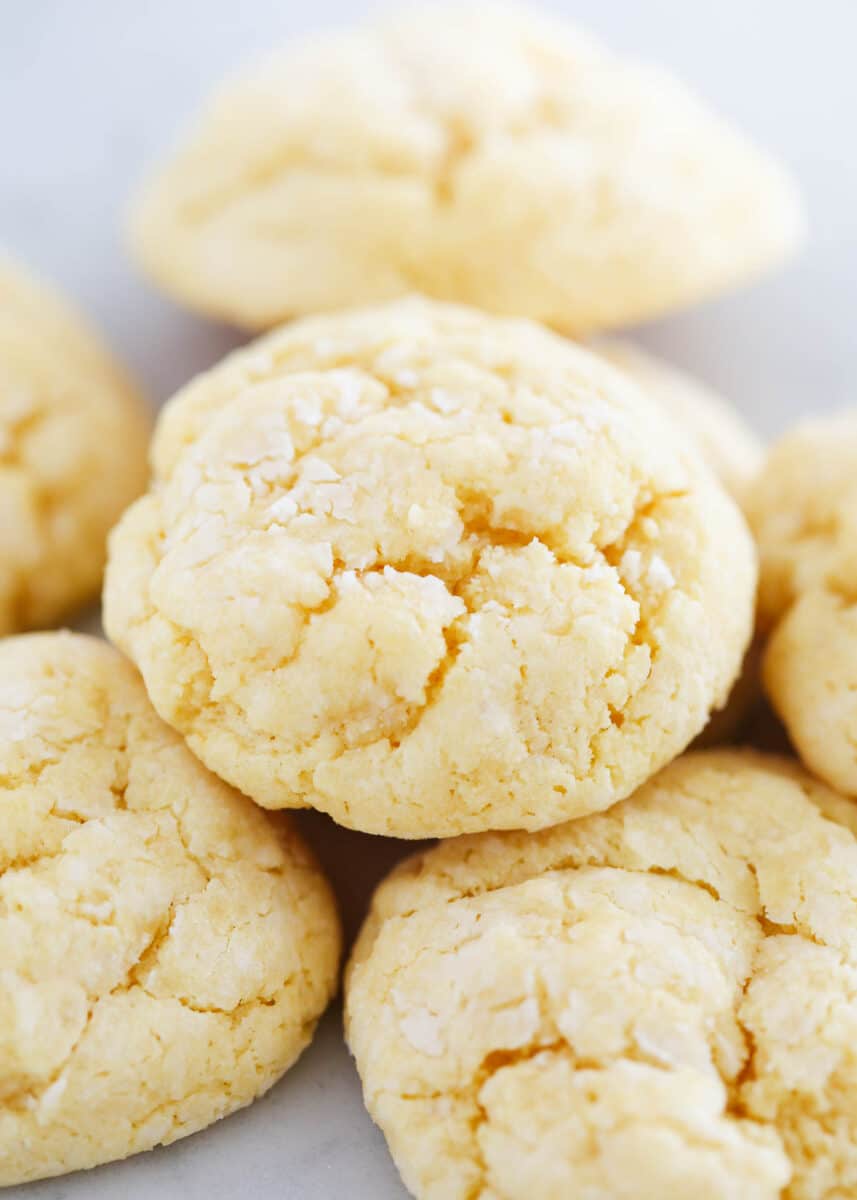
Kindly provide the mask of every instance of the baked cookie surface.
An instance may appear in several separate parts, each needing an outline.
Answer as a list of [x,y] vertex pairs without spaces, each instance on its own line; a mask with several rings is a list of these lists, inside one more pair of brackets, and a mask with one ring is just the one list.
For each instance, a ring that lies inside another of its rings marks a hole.
[[414,291],[504,314],[528,316],[575,334],[626,324],[694,301],[751,276],[786,255],[797,239],[801,220],[793,186],[782,171],[663,71],[617,57],[575,28],[526,9],[480,4],[425,6],[361,30],[304,38],[229,84],[211,101],[187,140],[145,188],[132,216],[132,245],[141,264],[161,285],[191,306],[251,328],[267,328],[295,315],[383,301]]
[[761,468],[765,454],[761,441],[735,408],[710,388],[688,374],[631,342],[606,337],[591,344],[594,351],[631,376],[644,392],[653,399],[690,439],[702,457],[740,505],[748,489]]
[[769,635],[762,672],[767,693],[802,758],[819,777],[848,794],[857,794],[857,608],[857,413],[847,412],[799,424],[774,446],[755,485],[750,489],[747,512],[758,541],[761,568],[759,606],[760,624]]
[[857,1189],[857,906],[857,809],[787,762],[744,751],[685,755],[612,810],[535,834],[484,834],[450,841],[407,861],[381,885],[352,957],[346,983],[346,1027],[370,1112],[383,1131],[407,1186],[419,1199],[565,1200],[569,1196],[609,1196],[613,1200],[736,1200],[833,1200]]
[[97,594],[104,565],[106,534],[125,506],[144,489],[147,472],[146,455],[150,426],[144,405],[125,376],[89,330],[58,296],[0,255],[0,634],[48,625]]
[[104,598],[108,634],[138,663],[155,707],[209,767],[266,807],[311,806],[364,831],[420,838],[502,827],[536,828],[609,805],[682,750],[727,695],[751,632],[755,586],[755,554],[741,514],[714,478],[634,385],[593,355],[536,326],[419,300],[296,323],[232,357],[179,394],[163,414],[154,442],[155,484],[114,531]]
[[93,1166],[185,1137],[249,1102],[272,1085],[304,1048],[336,985],[339,939],[334,903],[319,870],[286,818],[272,818],[209,774],[152,711],[136,671],[105,643],[79,635],[49,634],[9,638],[0,645],[0,1186]]

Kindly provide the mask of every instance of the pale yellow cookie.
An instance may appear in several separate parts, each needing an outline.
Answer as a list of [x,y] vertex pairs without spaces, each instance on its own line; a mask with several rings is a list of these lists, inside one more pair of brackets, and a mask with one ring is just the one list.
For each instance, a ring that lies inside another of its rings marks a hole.
[[167,407],[155,438],[155,486],[126,515],[113,535],[105,595],[108,634],[138,663],[155,707],[209,767],[267,807],[314,806],[348,826],[407,838],[511,827],[537,828],[613,804],[683,749],[729,692],[752,626],[755,585],[754,548],[740,512],[712,475],[630,381],[588,352],[536,326],[424,301],[407,301],[288,326],[197,379]]
[[271,1086],[302,1051],[335,987],[340,937],[332,897],[315,863],[286,819],[270,817],[209,774],[154,714],[134,669],[105,643],[79,635],[43,633],[0,642],[0,1186],[93,1166],[185,1137],[251,1101]]
[[855,584],[857,581],[857,409],[802,422],[780,438],[772,448],[748,498],[747,513],[758,544],[760,560],[759,617],[763,627],[772,628],[802,595],[817,588],[846,590],[852,561]]
[[144,405],[121,369],[114,363],[92,333],[59,297],[0,255],[0,634],[51,624],[97,594],[104,565],[106,533],[124,508],[145,486],[149,424]]
[[171,160],[153,176],[134,206],[131,244],[141,264],[167,291],[204,312],[259,330],[294,315],[390,299],[413,290],[505,314],[528,316],[578,334],[651,316],[720,291],[774,264],[795,246],[801,223],[795,189],[785,173],[664,71],[616,56],[576,28],[529,9],[487,4],[447,4],[400,12],[367,29],[321,34],[296,41],[228,84],[213,98]]
[[759,622],[771,634],[764,659],[764,681],[768,695],[802,758],[821,778],[848,794],[857,794],[857,448],[857,413],[846,412],[804,423],[785,435],[774,447],[748,499],[747,511],[758,541],[761,562]]
[[611,811],[536,834],[481,835],[447,842],[404,863],[381,886],[353,954],[346,985],[346,1026],[370,1112],[382,1129],[407,1186],[419,1200],[566,1200],[581,1196],[618,1200],[839,1200],[857,1194],[857,808],[783,760],[734,751],[685,756]]
[[629,374],[650,397],[655,400],[685,433],[733,496],[741,503],[748,487],[760,470],[763,459],[763,444],[734,408],[716,393],[691,376],[628,341],[617,339],[603,339],[593,344],[592,349]]

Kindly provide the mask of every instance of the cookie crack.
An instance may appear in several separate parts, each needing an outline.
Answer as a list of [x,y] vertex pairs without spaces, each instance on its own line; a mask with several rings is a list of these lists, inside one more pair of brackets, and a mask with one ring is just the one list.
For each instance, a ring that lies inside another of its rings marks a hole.
[[33,626],[33,582],[41,569],[56,552],[57,537],[52,529],[58,514],[68,507],[70,499],[83,488],[92,486],[88,476],[71,478],[67,474],[51,480],[28,460],[26,449],[28,441],[56,422],[61,410],[63,419],[70,415],[67,401],[56,411],[44,404],[0,429],[0,468],[17,472],[26,480],[29,509],[36,526],[35,553],[33,561],[14,564],[3,573],[4,604],[10,614],[10,630],[27,630]]
[[[616,871],[633,875],[667,877],[702,891],[740,915],[752,918],[759,926],[764,936],[796,936],[818,946],[831,947],[809,929],[801,928],[797,922],[789,923],[777,922],[767,917],[757,884],[757,911],[750,912],[741,908],[718,890],[709,880],[689,875],[675,866],[668,867],[658,864],[636,867],[606,856],[582,855],[568,855],[551,863],[549,867],[537,869],[530,875],[515,876],[484,887],[473,887],[460,890],[444,899],[443,903],[450,905],[459,901],[491,895],[520,885],[545,874],[559,874],[591,867]],[[395,915],[396,919],[408,919],[418,914],[420,910],[416,908]],[[742,859],[743,863],[754,879],[757,875],[755,864],[747,859]]]
[[[207,862],[193,851],[183,821],[184,813],[171,803],[166,809],[159,810],[171,818],[177,838],[187,860],[197,868],[203,880],[202,884],[187,894],[172,899],[167,910],[151,931],[134,961],[126,969],[121,979],[105,992],[88,996],[87,1014],[76,1039],[63,1060],[47,1077],[35,1086],[27,1086],[4,1098],[3,1105],[18,1110],[35,1107],[48,1089],[59,1080],[72,1061],[88,1031],[100,1006],[107,999],[141,987],[137,976],[155,963],[162,948],[169,938],[176,914],[194,897],[201,894],[214,876]],[[109,786],[114,799],[114,811],[122,812],[128,809],[127,798],[130,762],[134,752],[130,744],[132,731],[130,714],[123,715],[121,732],[112,748],[115,756],[114,774]],[[68,738],[57,748],[56,756],[37,765],[35,770],[27,772],[26,784],[35,785],[48,767],[57,765],[71,746],[87,743],[95,737],[97,731],[89,730],[74,738]],[[65,839],[56,851],[35,854],[26,858],[19,857],[0,871],[0,881],[10,872],[29,868],[43,861],[61,859],[65,853]],[[100,921],[76,907],[73,914],[93,924],[110,926],[111,920]],[[73,814],[74,826],[79,827],[101,818],[87,818]],[[13,787],[23,785],[23,778],[15,775]],[[107,719],[105,715],[101,733],[103,737]]]
[[[11,791],[23,786],[38,786],[44,772],[60,763],[65,755],[71,748],[84,745],[99,735],[99,729],[92,728],[72,737],[48,743],[51,753],[45,755],[35,762],[27,762],[22,771],[14,772],[8,771],[0,772],[0,789]],[[29,710],[4,708],[2,712],[26,715]]]
[[[644,613],[646,602],[629,585],[618,565],[637,522],[655,511],[660,500],[673,498],[676,492],[653,497],[647,492],[638,502],[622,536],[602,550],[593,545],[593,559],[589,562],[561,550],[553,539],[509,526],[494,525],[484,513],[480,516],[472,510],[478,507],[473,494],[458,494],[459,518],[462,523],[464,544],[472,543],[471,565],[452,577],[438,563],[422,563],[411,556],[349,571],[358,579],[381,573],[387,568],[440,581],[449,595],[461,600],[466,610],[442,630],[447,650],[426,681],[423,700],[402,720],[397,730],[347,743],[329,761],[335,761],[352,750],[387,742],[395,753],[412,736],[442,690],[469,640],[466,630],[467,620],[481,610],[482,603],[473,604],[463,592],[478,574],[483,555],[490,549],[523,549],[531,545],[544,545],[559,565],[572,565],[584,570],[596,567],[599,560],[609,567],[626,595],[637,604],[640,615],[628,638],[621,663],[613,671],[621,672],[633,647],[648,646],[653,664],[659,650]],[[335,561],[327,595],[321,602],[304,610],[305,621],[289,654],[267,668],[271,671],[283,670],[297,659],[313,621],[336,607],[339,600],[338,582],[348,568]],[[186,698],[174,718],[181,729],[189,729],[207,708],[225,703],[253,729],[242,706],[231,696],[212,698],[217,676],[209,663],[209,677],[202,695],[189,705]],[[178,638],[196,646],[206,658],[204,647],[190,628],[184,627],[152,606],[182,636]],[[597,746],[602,730],[593,734],[593,761],[599,760]],[[612,724],[619,724],[625,717],[621,709],[612,710]],[[294,748],[298,752],[313,744],[314,737]],[[481,497],[483,508],[488,509],[491,498]],[[636,693],[630,693],[623,708],[632,703]],[[189,694],[198,680],[188,686]]]
[[[52,753],[35,762],[28,762],[22,771],[0,773],[0,801],[4,790],[11,793],[22,787],[37,788],[46,771],[57,766],[71,747],[85,745],[96,736],[96,730],[88,730],[75,737],[69,738],[51,747]],[[43,861],[59,858],[64,852],[65,837],[74,831],[70,827],[56,849],[37,849],[30,853],[20,853],[4,860],[0,852],[0,880],[9,872],[30,869]],[[80,826],[88,823],[89,818],[61,804],[60,796],[56,796],[51,806],[44,815],[44,819],[54,818],[68,822],[70,826]]]
[[486,1055],[478,1067],[467,1091],[467,1096],[473,1111],[468,1123],[474,1162],[479,1177],[464,1194],[465,1200],[479,1200],[488,1184],[490,1169],[482,1148],[480,1137],[481,1131],[491,1120],[482,1099],[482,1094],[485,1087],[497,1073],[507,1067],[529,1062],[543,1054],[555,1054],[573,1058],[571,1048],[564,1039],[537,1041],[527,1046],[508,1050],[495,1050]]
[[100,1006],[107,1000],[134,990],[146,991],[138,979],[139,972],[151,967],[157,960],[158,955],[164,944],[168,941],[175,917],[180,909],[205,889],[207,883],[180,900],[172,899],[166,913],[152,931],[133,963],[129,964],[121,979],[106,992],[90,996],[86,1016],[78,1035],[64,1059],[50,1074],[47,1078],[34,1087],[26,1087],[4,1098],[3,1104],[16,1109],[29,1108],[37,1105],[47,1090],[59,1080],[74,1058],[89,1030]]
[[[673,1068],[629,1045],[607,1063],[600,1059],[576,1054],[572,1045],[564,1038],[542,1037],[522,1047],[493,1050],[482,1059],[469,1083],[458,1089],[443,1089],[433,1093],[400,1095],[401,1099],[441,1098],[458,1095],[471,1109],[468,1125],[471,1142],[472,1160],[479,1175],[464,1194],[467,1200],[478,1200],[485,1194],[495,1195],[491,1182],[491,1168],[485,1157],[480,1136],[483,1129],[492,1122],[483,1098],[485,1087],[503,1070],[538,1060],[543,1056],[557,1056],[567,1059],[575,1073],[584,1071],[602,1073],[621,1063],[635,1063],[665,1074],[670,1074]],[[728,1095],[722,1115],[732,1121],[749,1121],[763,1128],[776,1128],[774,1122],[762,1119],[733,1106],[730,1082],[717,1070]],[[670,1124],[683,1139],[688,1137],[688,1129],[679,1122],[658,1114],[658,1125]],[[630,1116],[614,1125],[615,1130],[630,1126],[646,1119],[643,1111],[637,1116]],[[699,1144],[718,1144],[707,1140],[695,1131],[694,1141]]]
[[[297,168],[310,169],[321,176],[354,180],[367,177],[395,180],[419,177],[409,166],[399,166],[392,161],[377,159],[369,165],[358,168],[351,164],[318,157],[296,147],[278,147],[275,151],[225,184],[207,194],[184,199],[178,208],[182,220],[189,229],[197,229],[223,216],[225,212],[238,206],[254,193],[276,184],[289,172]],[[271,219],[254,222],[259,231],[275,232],[277,227]]]
[[[377,150],[370,162],[359,166],[313,152],[312,144],[306,138],[302,144],[282,142],[224,183],[204,193],[185,197],[177,207],[177,213],[188,228],[197,229],[218,219],[257,193],[269,190],[296,168],[334,178],[408,180],[424,184],[437,216],[457,204],[457,175],[492,136],[523,144],[542,131],[570,133],[574,128],[553,89],[543,85],[537,88],[525,111],[508,118],[495,130],[479,133],[460,113],[444,111],[435,104],[410,64],[407,53],[397,45],[395,37],[380,28],[373,38],[389,70],[406,95],[405,106],[409,116],[430,127],[441,143],[438,153],[424,162],[404,160]],[[274,220],[255,221],[255,230],[277,235],[279,227]],[[607,204],[613,202],[610,183],[603,183],[600,196],[602,216]],[[416,287],[424,272],[411,267]],[[533,214],[543,225],[549,221],[549,214]],[[409,264],[401,263],[403,273]]]
[[136,985],[133,978],[133,974],[139,960],[146,952],[150,945],[162,938],[162,928],[155,929],[134,963],[130,965],[120,980],[106,992],[90,997],[86,1016],[78,1035],[64,1059],[45,1080],[32,1087],[25,1087],[4,1097],[3,1102],[4,1107],[19,1110],[32,1108],[37,1105],[48,1089],[57,1083],[73,1059],[89,1030],[100,1005],[106,1000],[134,989]]
[[238,1024],[247,1013],[261,1007],[276,1008],[280,1000],[280,995],[292,986],[298,975],[294,972],[282,981],[273,995],[258,995],[243,999],[230,1007],[213,1004],[201,1004],[184,995],[172,993],[162,994],[152,991],[135,978],[134,985],[141,991],[155,1001],[179,1004],[182,1008],[200,1015],[210,1015],[229,1018],[232,1025]]

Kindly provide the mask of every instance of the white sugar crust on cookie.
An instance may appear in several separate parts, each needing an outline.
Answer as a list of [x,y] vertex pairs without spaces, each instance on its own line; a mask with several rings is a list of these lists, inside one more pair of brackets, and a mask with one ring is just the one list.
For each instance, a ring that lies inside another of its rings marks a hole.
[[418,1200],[520,1200],[590,1195],[625,1200],[832,1200],[857,1188],[857,858],[857,808],[790,763],[744,751],[685,755],[612,810],[537,833],[486,834],[451,840],[406,861],[381,885],[351,959],[346,984],[346,1028],[370,1112],[383,1131],[407,1187]]
[[339,933],[333,899],[321,873],[286,816],[267,815],[206,771],[152,710],[136,671],[106,643],[80,635],[40,633],[0,641],[0,1187],[97,1165],[185,1137],[248,1103],[270,1087],[304,1049],[337,983]]
[[209,767],[266,807],[313,806],[360,830],[405,837],[442,836],[491,828],[540,827],[608,806],[681,751],[725,700],[752,630],[756,557],[742,515],[711,473],[633,383],[588,352],[528,322],[502,320],[462,308],[412,300],[288,325],[194,381],[166,407],[154,439],[154,487],[128,512],[112,536],[104,616],[109,635],[138,664],[156,708]]

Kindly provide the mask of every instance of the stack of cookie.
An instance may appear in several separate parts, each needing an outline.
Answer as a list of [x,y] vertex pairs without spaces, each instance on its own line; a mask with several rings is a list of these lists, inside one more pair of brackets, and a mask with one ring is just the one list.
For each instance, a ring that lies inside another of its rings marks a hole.
[[[406,860],[378,887],[345,973],[346,1030],[366,1099],[410,1191],[421,1198],[830,1198],[857,1195],[857,804],[857,692],[857,421],[842,417],[790,433],[768,457],[734,412],[701,386],[622,341],[579,341],[704,297],[777,261],[798,241],[799,205],[784,173],[665,75],[616,58],[581,34],[528,11],[453,8],[411,14],[367,31],[327,35],[294,47],[225,89],[134,211],[134,248],[151,275],[188,304],[254,329],[280,326],[184,387],[155,426],[144,495],[145,417],[132,387],[65,307],[10,266],[0,273],[0,626],[6,634],[52,624],[97,588],[110,535],[103,615],[110,646],[77,634],[23,634],[0,642],[0,1184],[91,1166],[190,1134],[263,1093],[299,1055],[338,983],[340,933],[329,886],[284,809],[315,808],[349,829],[401,839],[450,838]],[[807,767],[745,747],[685,752],[695,739],[738,740],[756,677],[741,666],[755,633],[765,689]]]

